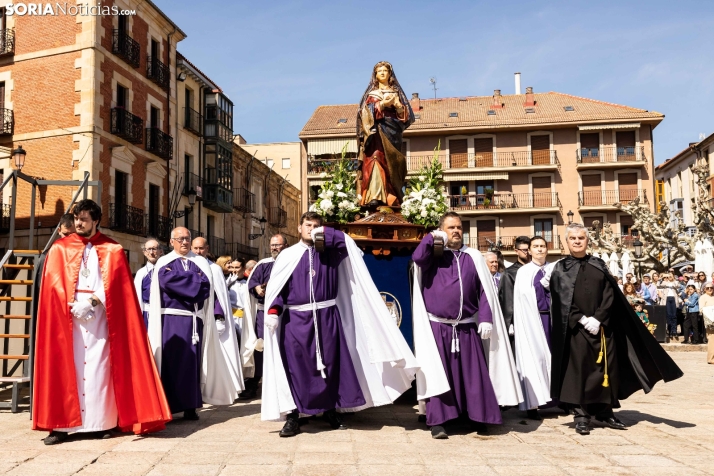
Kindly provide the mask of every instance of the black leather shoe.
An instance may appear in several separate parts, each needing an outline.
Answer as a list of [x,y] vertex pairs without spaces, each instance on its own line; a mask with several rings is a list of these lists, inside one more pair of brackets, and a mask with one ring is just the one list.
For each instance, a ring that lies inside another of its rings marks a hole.
[[257,394],[257,388],[247,388],[241,392],[238,398],[241,400],[250,400],[255,398]]
[[109,439],[113,437],[113,435],[112,430],[106,430],[104,431],[100,431],[96,433],[97,440],[98,439]]
[[597,418],[597,421],[604,425],[614,429],[623,430],[627,428],[625,424],[615,417],[613,416],[603,419]]
[[438,425],[436,426],[432,426],[431,429],[431,434],[433,439],[448,439],[448,436],[443,426]]
[[472,431],[477,433],[479,435],[487,435],[488,433],[488,429],[487,425],[481,422],[472,422],[474,421],[470,422],[470,427]]
[[527,417],[532,420],[538,421],[542,421],[543,418],[542,418],[537,409],[530,409],[532,410],[527,410]]
[[334,410],[330,410],[323,413],[323,417],[329,424],[333,429],[345,430],[349,427],[343,423],[340,415]]
[[590,433],[590,429],[587,422],[580,422],[576,424],[575,429],[578,434],[583,435],[589,435]]
[[53,445],[58,444],[64,441],[68,438],[68,434],[65,432],[51,431],[47,437],[43,439],[44,445]]
[[299,422],[297,418],[295,417],[288,416],[288,419],[279,433],[279,437],[291,437],[296,435],[300,433]]
[[184,413],[183,419],[185,420],[194,421],[199,420],[199,417],[195,409],[191,409],[189,410],[185,410]]

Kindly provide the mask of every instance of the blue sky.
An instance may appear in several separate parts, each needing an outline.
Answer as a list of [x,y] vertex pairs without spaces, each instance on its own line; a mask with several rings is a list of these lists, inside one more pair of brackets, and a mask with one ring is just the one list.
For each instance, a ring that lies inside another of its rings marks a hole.
[[179,50],[222,87],[234,103],[234,130],[251,142],[293,141],[317,105],[357,102],[368,82],[372,66],[380,60],[390,61],[406,93],[419,92],[421,97],[433,97],[429,77],[436,77],[439,97],[489,95],[499,87],[504,94],[514,94],[513,72],[522,72],[522,87],[533,86],[536,92],[555,91],[661,112],[667,117],[655,130],[655,163],[661,163],[698,139],[700,133],[712,134],[714,124],[714,1],[667,1],[533,2],[501,1],[316,1],[273,2],[154,0],[189,36],[179,44]]

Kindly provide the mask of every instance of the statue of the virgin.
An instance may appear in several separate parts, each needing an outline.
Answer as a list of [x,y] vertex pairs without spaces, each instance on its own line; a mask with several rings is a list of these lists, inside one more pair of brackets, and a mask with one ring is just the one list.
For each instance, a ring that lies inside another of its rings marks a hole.
[[360,102],[357,120],[357,133],[359,144],[360,167],[357,176],[357,188],[362,197],[360,205],[374,207],[381,205],[397,206],[401,203],[403,196],[403,188],[407,173],[406,158],[402,150],[402,132],[414,122],[414,115],[406,96],[396,78],[391,64],[387,62],[379,62],[374,67],[370,82]]

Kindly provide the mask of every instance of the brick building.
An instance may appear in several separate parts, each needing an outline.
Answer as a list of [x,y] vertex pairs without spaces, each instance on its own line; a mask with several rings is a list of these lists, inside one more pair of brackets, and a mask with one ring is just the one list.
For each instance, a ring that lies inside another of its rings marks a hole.
[[[403,151],[407,157],[408,174],[412,177],[424,165],[431,161],[436,147],[440,144],[439,159],[444,169],[444,179],[452,210],[459,212],[464,219],[465,237],[473,247],[485,251],[497,244],[507,256],[513,253],[513,242],[516,235],[545,235],[555,256],[564,253],[563,232],[571,210],[574,219],[592,227],[594,221],[609,221],[627,241],[632,221],[629,215],[618,212],[614,203],[639,198],[653,208],[654,186],[653,129],[663,120],[663,114],[555,92],[535,93],[528,87],[525,94],[502,95],[499,89],[491,96],[432,99],[421,99],[415,93],[410,101],[417,120],[404,133]],[[328,170],[346,142],[351,156],[356,157],[355,123],[358,104],[319,106],[299,134],[303,147],[303,159],[307,164],[307,173],[303,183],[303,207],[309,206],[322,182],[319,174]]]

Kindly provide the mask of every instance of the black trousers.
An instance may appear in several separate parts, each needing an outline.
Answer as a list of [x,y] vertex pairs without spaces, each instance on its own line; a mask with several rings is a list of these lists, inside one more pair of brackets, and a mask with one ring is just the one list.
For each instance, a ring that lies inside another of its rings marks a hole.
[[684,341],[689,341],[689,335],[690,329],[693,333],[692,340],[693,343],[700,343],[699,324],[699,312],[688,312],[684,321],[683,327]]
[[574,419],[574,423],[589,422],[592,417],[599,419],[606,419],[614,416],[612,405],[604,403],[593,403],[591,404],[584,404],[574,408],[575,414]]

